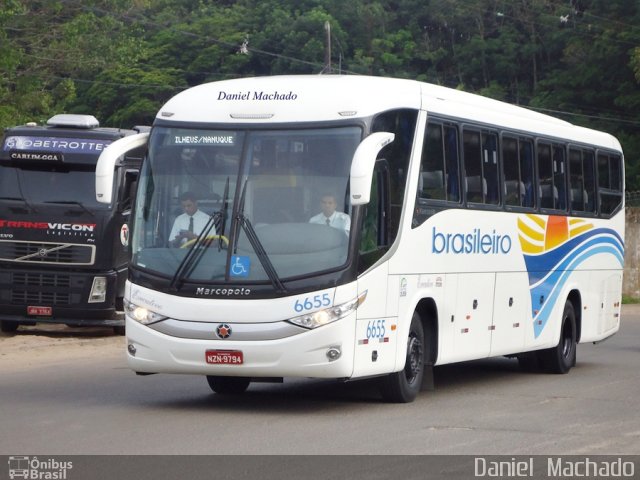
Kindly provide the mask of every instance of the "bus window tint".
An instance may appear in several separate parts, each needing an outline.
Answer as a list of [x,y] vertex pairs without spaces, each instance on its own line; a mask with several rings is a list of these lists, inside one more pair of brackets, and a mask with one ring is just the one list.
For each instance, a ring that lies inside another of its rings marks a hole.
[[445,173],[446,169],[445,165],[444,148],[443,127],[439,124],[428,124],[422,154],[422,162],[419,181],[419,197],[426,199],[431,199],[446,200],[445,179]]
[[553,184],[557,192],[557,199],[554,208],[560,210],[566,210],[567,205],[566,200],[566,168],[565,149],[563,146],[555,145],[553,147]]
[[484,132],[482,136],[482,141],[483,145],[482,152],[482,174],[486,188],[485,203],[497,205],[499,202],[499,189],[497,143],[497,134]]
[[505,136],[502,141],[502,151],[503,167],[505,182],[505,191],[504,204],[510,206],[521,206],[524,195],[524,185],[521,184],[520,177],[520,166],[518,158],[518,143],[517,139]]
[[479,132],[473,131],[465,130],[463,136],[464,161],[465,173],[465,184],[466,198],[467,202],[476,203],[483,203],[486,195],[486,184],[483,179],[482,172],[481,137]]
[[595,166],[594,153],[591,151],[583,151],[583,166],[585,197],[585,212],[596,213],[596,195],[595,172]]
[[549,144],[539,143],[537,151],[538,173],[539,179],[538,179],[540,203],[540,207],[544,209],[553,209],[557,200],[558,193],[553,184],[553,169],[551,153],[551,147]]
[[571,148],[569,152],[569,174],[570,189],[569,196],[571,203],[571,208],[573,212],[581,212],[579,213],[593,212],[594,204],[594,194],[593,157],[593,153],[582,149]]
[[600,205],[600,212],[604,215],[611,215],[622,205],[622,161],[620,155],[611,155],[604,153],[598,153],[598,186]]

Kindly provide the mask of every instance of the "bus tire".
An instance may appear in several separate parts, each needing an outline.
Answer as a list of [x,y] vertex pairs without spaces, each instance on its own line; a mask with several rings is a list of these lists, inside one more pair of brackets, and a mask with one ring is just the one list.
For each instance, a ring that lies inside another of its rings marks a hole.
[[0,330],[5,333],[12,333],[16,332],[19,326],[19,322],[15,321],[7,320],[4,320],[0,321]]
[[249,386],[251,379],[246,377],[231,377],[211,376],[207,376],[207,381],[212,391],[218,394],[241,394],[245,392]]
[[562,319],[562,323],[559,341],[557,346],[552,348],[540,351],[539,356],[542,364],[549,372],[560,374],[566,374],[575,365],[576,359],[577,339],[575,311],[572,303],[567,300],[564,307]]
[[383,399],[388,402],[397,403],[408,403],[412,402],[420,391],[425,369],[425,340],[424,331],[420,317],[418,313],[414,311],[407,339],[407,350],[404,368],[398,372],[391,373],[381,379],[380,390]]

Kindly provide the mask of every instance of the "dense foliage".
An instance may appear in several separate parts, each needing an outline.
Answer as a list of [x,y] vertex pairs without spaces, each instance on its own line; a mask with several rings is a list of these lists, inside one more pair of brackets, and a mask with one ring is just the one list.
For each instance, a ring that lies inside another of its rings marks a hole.
[[[626,0],[342,0],[2,0],[0,11],[0,127],[44,120],[55,112],[93,113],[104,125],[129,127],[135,124],[150,124],[159,106],[178,91],[195,84],[232,77],[292,73],[356,73],[413,78],[475,92],[544,111],[576,123],[610,132],[620,139],[626,152],[628,189],[640,189],[638,154],[640,150],[640,3]],[[330,24],[331,68],[325,63],[326,23]]]

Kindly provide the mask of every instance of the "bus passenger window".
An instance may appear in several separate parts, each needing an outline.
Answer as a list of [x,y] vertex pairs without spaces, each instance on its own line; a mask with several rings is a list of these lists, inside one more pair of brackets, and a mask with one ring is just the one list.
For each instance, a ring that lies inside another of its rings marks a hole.
[[583,151],[583,168],[584,180],[585,202],[585,212],[596,213],[596,198],[595,175],[595,166],[594,153],[591,151]]
[[537,159],[538,165],[540,207],[544,209],[554,209],[557,199],[557,190],[554,186],[553,168],[550,145],[542,143],[538,145]]
[[581,149],[571,148],[569,154],[569,172],[571,209],[575,212],[582,212],[595,213],[595,188],[594,165],[594,156],[593,152]]
[[459,188],[457,136],[457,128],[430,122],[427,127],[423,149],[420,176],[418,183],[418,196],[423,199],[443,200],[457,202],[459,198]]
[[534,183],[534,176],[533,143],[531,140],[524,139],[520,139],[519,143],[521,182],[524,186],[524,197],[522,201],[522,207],[532,208],[535,206]]
[[622,158],[618,155],[612,155],[601,152],[598,155],[598,190],[600,206],[600,214],[607,216],[612,214],[622,205]]
[[509,206],[533,208],[535,199],[534,192],[534,176],[533,153],[533,145],[531,140],[524,138],[519,138],[504,136],[502,140],[502,149],[503,169],[505,182],[504,187],[504,194],[505,196],[504,205]]
[[567,210],[566,196],[566,170],[565,147],[558,145],[553,145],[553,159],[554,179],[553,184],[557,191],[557,200],[555,205],[555,209],[562,210]]
[[483,169],[482,167],[484,181],[486,185],[486,192],[485,203],[494,205],[499,203],[499,186],[498,173],[497,134],[489,133],[484,132],[482,136],[482,141],[483,145],[482,152],[483,157],[482,160]]
[[585,208],[584,176],[583,171],[581,150],[571,148],[569,152],[569,170],[570,192],[571,210],[575,212],[583,212]]
[[476,203],[483,203],[486,195],[486,186],[482,174],[482,161],[480,132],[465,130],[463,136],[464,159],[465,173],[465,184],[466,198],[467,202]]
[[524,195],[524,185],[520,179],[520,165],[518,157],[518,143],[517,139],[505,136],[502,140],[502,150],[503,168],[505,183],[504,190],[504,203],[508,206],[522,206]]
[[445,166],[444,145],[443,130],[442,125],[430,123],[427,128],[422,155],[422,161],[419,182],[419,197],[426,199],[431,199],[446,200],[445,181]]

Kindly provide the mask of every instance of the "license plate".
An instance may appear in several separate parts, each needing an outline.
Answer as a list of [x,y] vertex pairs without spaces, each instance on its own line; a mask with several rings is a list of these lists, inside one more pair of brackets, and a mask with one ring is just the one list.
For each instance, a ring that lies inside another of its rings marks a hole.
[[28,306],[27,309],[27,315],[46,316],[51,316],[52,314],[52,307],[48,306]]
[[205,354],[206,363],[211,364],[234,365],[238,365],[243,364],[243,351],[227,350],[207,350]]

